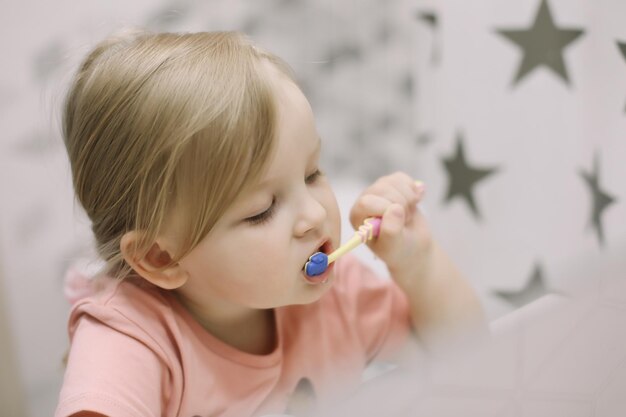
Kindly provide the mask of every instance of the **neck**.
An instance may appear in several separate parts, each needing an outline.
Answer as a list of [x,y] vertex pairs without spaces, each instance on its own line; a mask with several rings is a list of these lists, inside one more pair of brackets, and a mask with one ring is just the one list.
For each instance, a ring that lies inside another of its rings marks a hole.
[[183,294],[177,293],[178,299],[198,322],[204,328],[215,337],[237,349],[247,353],[262,355],[271,353],[275,349],[277,341],[274,309],[257,309],[243,308],[239,306],[227,305],[223,302],[210,303],[209,307],[195,303]]

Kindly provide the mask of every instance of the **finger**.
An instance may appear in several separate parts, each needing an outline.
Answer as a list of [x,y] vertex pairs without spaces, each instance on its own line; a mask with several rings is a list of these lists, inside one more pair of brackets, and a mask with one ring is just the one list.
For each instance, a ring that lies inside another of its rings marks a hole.
[[399,172],[394,174],[390,177],[397,188],[401,192],[405,195],[410,204],[415,205],[420,201],[424,191],[424,185],[422,181],[417,181],[412,178],[403,172]]
[[[416,181],[404,172],[398,172],[382,178],[376,184],[378,192],[385,192],[380,190],[383,188],[394,187],[403,195],[407,202],[407,205],[414,205],[419,203],[424,191],[424,184],[420,181]],[[399,203],[399,201],[393,201]]]
[[407,215],[407,222],[410,222],[418,213],[419,215],[418,205],[422,200],[424,195],[425,189],[425,184],[420,181],[413,181],[410,185],[411,190],[415,193],[417,201],[409,206],[409,209]]
[[406,214],[404,206],[397,204],[390,204],[383,214],[382,218],[381,229],[381,235],[384,237],[390,237],[399,235],[402,231],[404,227],[404,221]]
[[365,218],[370,217],[377,217],[381,216],[392,202],[386,198],[373,194],[365,194],[356,201],[350,212],[350,221],[355,230],[362,224]]
[[418,191],[415,186],[415,184],[412,180],[408,182],[404,180],[400,180],[394,185],[399,192],[403,195],[406,201],[407,208],[414,206],[418,204],[420,195]]
[[[379,189],[383,187],[386,189],[379,192],[384,193],[395,203],[401,204],[405,205],[406,213],[405,222],[410,223],[417,209],[417,205],[420,201],[424,191],[424,184],[420,181],[415,181],[410,177],[403,173],[397,173],[383,178],[378,185]],[[397,198],[398,193],[388,191],[391,187],[403,196],[403,201]],[[393,197],[395,194],[396,198]]]
[[403,205],[408,205],[408,198],[404,194],[393,181],[387,181],[380,181],[376,183],[366,190],[366,194],[373,194],[378,195],[387,199],[391,202]]
[[397,204],[390,204],[383,214],[379,236],[376,242],[377,250],[387,253],[397,250],[399,245],[402,245],[402,234],[404,227],[406,213],[404,206]]
[[425,192],[425,185],[421,180],[417,180],[413,182],[411,186],[415,191],[418,197],[418,202],[421,201]]
[[425,190],[424,184],[420,181],[413,181],[411,180],[410,184],[404,181],[398,186],[402,187],[404,193],[408,193],[411,197],[408,197],[409,202],[407,205],[405,215],[405,220],[406,224],[411,223],[413,219],[418,212],[418,205],[421,201]]

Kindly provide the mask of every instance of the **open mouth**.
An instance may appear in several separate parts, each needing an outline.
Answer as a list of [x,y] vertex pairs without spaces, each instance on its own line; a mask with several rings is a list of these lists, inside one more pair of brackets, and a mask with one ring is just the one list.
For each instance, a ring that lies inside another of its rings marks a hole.
[[331,266],[328,265],[328,255],[332,250],[332,246],[328,240],[320,246],[316,252],[311,255],[305,264],[302,271],[306,282],[312,284],[317,284],[326,282],[328,278],[328,274],[326,273]]
[[318,253],[319,252],[323,253],[327,255],[331,253],[332,252],[331,245],[330,241],[326,240],[318,249]]
[[[329,241],[326,241],[314,252],[310,255],[307,261],[310,261],[312,257],[313,257],[318,254],[323,254],[327,255],[331,253],[332,252],[331,245]],[[304,267],[303,265],[303,270],[305,269],[306,263]]]

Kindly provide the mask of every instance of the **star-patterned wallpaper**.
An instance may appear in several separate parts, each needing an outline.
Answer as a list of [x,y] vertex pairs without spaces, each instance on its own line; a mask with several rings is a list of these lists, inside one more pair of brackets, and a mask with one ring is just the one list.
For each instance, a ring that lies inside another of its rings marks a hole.
[[[426,182],[427,194],[422,207],[437,236],[480,294],[490,321],[506,316],[548,294],[564,294],[598,287],[600,274],[626,271],[626,168],[623,162],[626,154],[626,4],[619,0],[486,0],[407,0],[338,2],[333,0],[214,0],[210,2],[188,0],[88,2],[27,0],[7,6],[2,23],[7,36],[1,37],[5,65],[0,68],[0,117],[4,128],[0,143],[0,254],[6,306],[14,334],[13,347],[19,359],[19,374],[31,416],[51,415],[61,377],[60,360],[67,346],[65,323],[69,307],[62,294],[63,272],[74,259],[90,254],[89,223],[73,200],[69,172],[59,133],[59,108],[67,81],[89,46],[120,26],[131,25],[170,31],[240,30],[287,60],[294,68],[315,112],[318,128],[324,140],[323,165],[334,184],[344,213],[362,186],[381,175],[400,169]],[[358,254],[384,272],[366,251]],[[346,218],[343,234],[351,234]]]
[[567,276],[572,259],[583,256],[601,264],[606,257],[622,256],[626,268],[626,210],[622,204],[626,190],[622,160],[626,157],[624,97],[624,74],[626,5],[615,1],[601,1],[590,5],[582,1],[532,0],[499,2],[425,1],[417,2],[417,60],[415,72],[418,87],[415,99],[418,137],[428,136],[430,141],[416,157],[431,192],[427,207],[432,222],[463,271],[484,291],[492,312],[519,307],[549,293],[571,291],[573,281],[593,286],[598,277]]
[[563,57],[563,52],[565,48],[583,34],[584,30],[557,27],[551,14],[548,1],[542,0],[531,27],[524,29],[500,29],[496,31],[514,43],[522,49],[523,57],[516,74],[514,84],[518,83],[535,69],[543,66],[551,70],[568,84],[570,83],[566,66]]

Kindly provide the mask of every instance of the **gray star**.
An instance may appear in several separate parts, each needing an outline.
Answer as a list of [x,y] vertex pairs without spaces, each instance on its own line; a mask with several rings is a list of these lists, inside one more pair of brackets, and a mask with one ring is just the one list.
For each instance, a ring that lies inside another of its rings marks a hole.
[[595,230],[600,244],[602,247],[604,244],[604,233],[601,220],[602,213],[607,207],[616,202],[616,199],[612,196],[608,194],[600,188],[599,158],[596,152],[593,163],[593,170],[590,174],[582,170],[580,172],[580,174],[588,185],[591,193],[592,201],[592,211],[590,223]]
[[433,65],[437,65],[440,61],[440,48],[438,38],[438,31],[439,25],[438,16],[433,12],[426,12],[417,13],[417,18],[432,28],[435,37],[433,43],[431,61]]
[[[625,60],[626,58],[626,43],[617,42],[618,47],[620,51],[624,58]],[[626,111],[626,105],[625,107],[625,113]]]
[[502,35],[522,48],[524,55],[513,84],[517,84],[520,80],[534,69],[543,66],[550,68],[569,85],[569,79],[563,57],[563,49],[580,36],[585,31],[577,29],[561,29],[556,26],[551,15],[547,0],[542,1],[532,27],[522,30],[496,30]]
[[308,378],[301,378],[293,392],[289,398],[287,408],[289,415],[307,416],[312,414],[311,413],[314,409],[316,405],[316,396],[315,389],[311,382]]
[[617,43],[618,47],[620,50],[624,58],[626,59],[626,42],[624,43],[618,41]]
[[541,265],[537,263],[535,266],[530,279],[524,287],[518,291],[495,291],[495,294],[504,299],[511,304],[515,306],[515,308],[519,308],[539,298],[548,292],[543,275]]
[[434,12],[422,12],[417,15],[418,19],[419,19],[425,22],[435,29],[437,29],[438,25],[438,21],[437,16]]
[[497,169],[483,169],[472,167],[466,161],[462,137],[458,133],[456,151],[455,155],[442,159],[449,178],[449,185],[447,194],[445,199],[445,203],[449,202],[455,197],[461,197],[465,199],[475,217],[479,220],[480,216],[472,192],[473,187],[479,182],[487,177],[497,171]]

